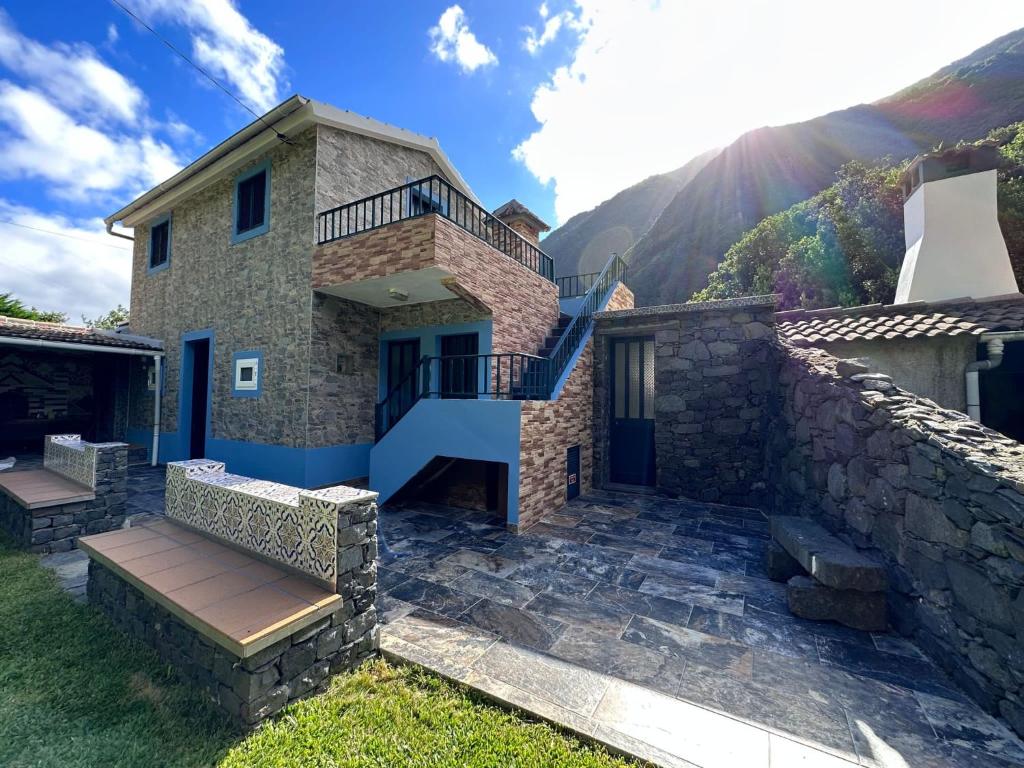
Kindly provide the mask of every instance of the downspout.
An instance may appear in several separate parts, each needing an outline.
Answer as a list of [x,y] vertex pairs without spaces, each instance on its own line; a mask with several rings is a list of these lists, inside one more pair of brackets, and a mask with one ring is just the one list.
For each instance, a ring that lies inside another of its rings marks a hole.
[[161,386],[162,378],[161,373],[162,355],[154,355],[155,376],[154,407],[153,438],[151,454],[151,466],[156,467],[158,463],[158,457],[160,430],[161,408]]
[[106,221],[105,224],[106,231],[109,235],[118,237],[134,242],[134,237],[123,234],[124,233],[114,232],[112,229],[114,221]]
[[979,372],[992,370],[1000,366],[1003,360],[1005,342],[1024,340],[1024,331],[1014,331],[983,334],[979,340],[987,345],[988,359],[969,363],[965,369],[965,380],[967,411],[967,415],[973,420],[981,422],[981,412],[979,378]]

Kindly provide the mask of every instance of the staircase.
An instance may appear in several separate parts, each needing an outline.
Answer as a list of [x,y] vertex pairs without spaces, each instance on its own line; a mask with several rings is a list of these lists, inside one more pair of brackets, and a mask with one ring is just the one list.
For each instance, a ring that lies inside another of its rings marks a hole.
[[547,358],[555,348],[566,330],[573,321],[573,317],[566,314],[560,314],[558,324],[552,328],[545,340],[543,346],[537,354],[541,357]]

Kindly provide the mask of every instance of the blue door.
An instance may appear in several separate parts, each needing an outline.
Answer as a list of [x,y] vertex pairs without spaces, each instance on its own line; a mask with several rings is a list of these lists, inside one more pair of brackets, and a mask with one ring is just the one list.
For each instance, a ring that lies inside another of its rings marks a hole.
[[634,485],[653,486],[655,482],[654,411],[655,403],[654,336],[610,339],[611,401],[609,475],[610,482]]

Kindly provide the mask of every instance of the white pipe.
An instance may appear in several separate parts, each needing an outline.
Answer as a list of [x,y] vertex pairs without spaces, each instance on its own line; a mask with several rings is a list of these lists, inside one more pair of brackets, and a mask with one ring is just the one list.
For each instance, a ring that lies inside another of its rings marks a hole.
[[161,371],[162,355],[154,355],[155,376],[154,407],[153,438],[151,456],[151,466],[155,467],[158,463],[158,455],[160,431],[161,407]]
[[1024,340],[1024,331],[1015,331],[1011,332],[998,332],[981,335],[980,341],[986,344],[988,351],[988,360],[970,362],[965,369],[965,383],[967,407],[967,415],[973,420],[981,423],[981,414],[979,372],[992,370],[1000,366],[1003,360],[1005,342]]
[[153,349],[142,349],[67,342],[62,342],[39,339],[28,339],[0,336],[0,345],[12,345],[51,349],[57,349],[73,351],[87,351],[149,356],[162,355],[162,352],[155,353]]

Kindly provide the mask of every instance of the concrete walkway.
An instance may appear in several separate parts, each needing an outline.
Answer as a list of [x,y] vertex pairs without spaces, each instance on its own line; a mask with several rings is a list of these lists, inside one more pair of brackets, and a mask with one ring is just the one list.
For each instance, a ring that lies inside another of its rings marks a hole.
[[1024,746],[1004,724],[981,711],[910,643],[893,635],[871,635],[836,625],[800,620],[787,612],[783,587],[766,579],[761,562],[768,529],[760,511],[606,492],[578,500],[516,537],[479,513],[418,505],[381,512],[380,527],[394,554],[381,557],[379,611],[385,623],[381,645],[388,657],[420,664],[506,704],[554,722],[619,750],[664,765],[731,766],[890,766],[896,768],[1024,765]]

